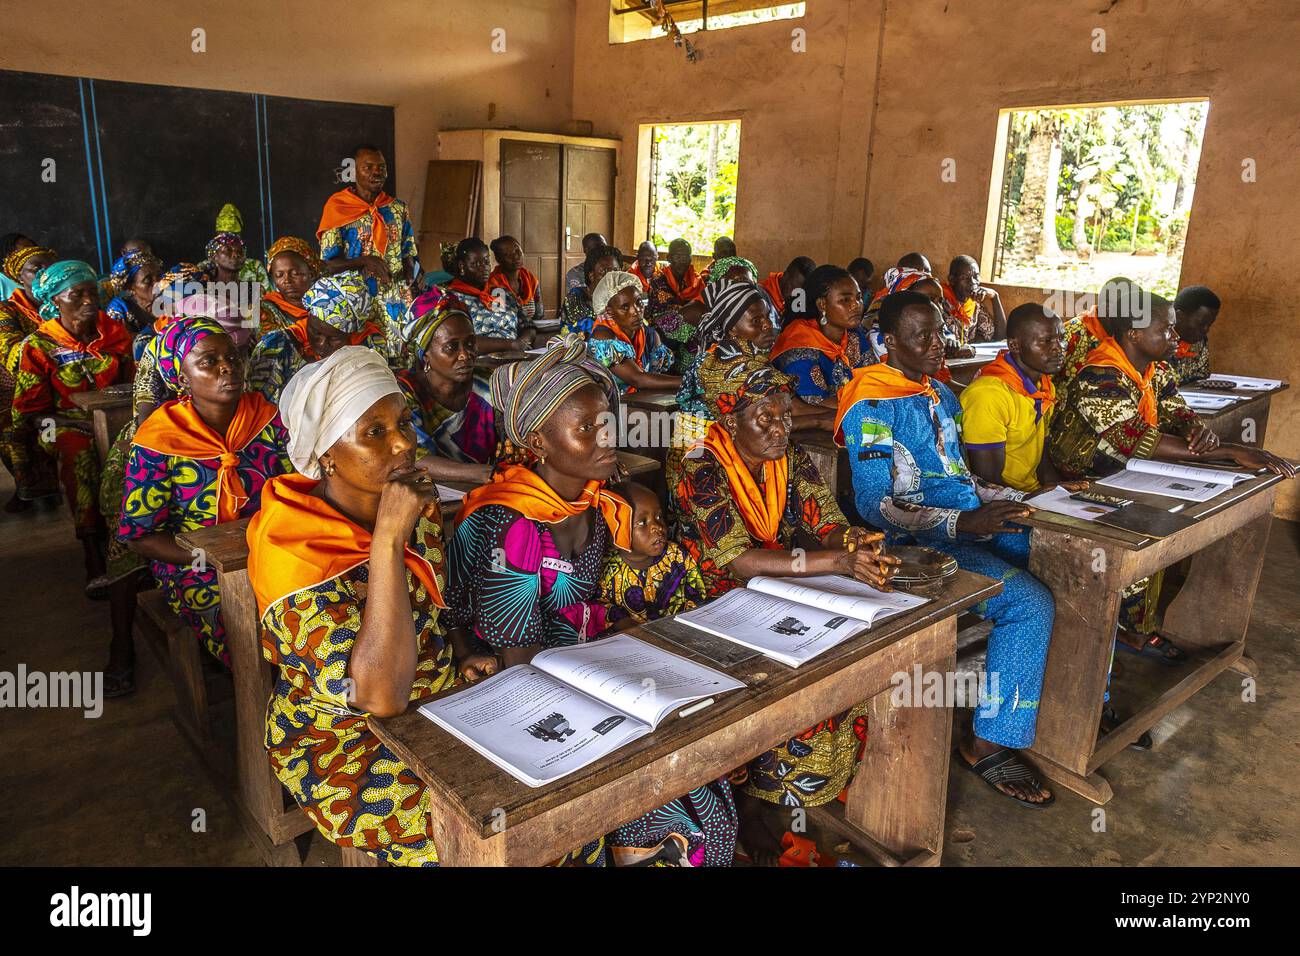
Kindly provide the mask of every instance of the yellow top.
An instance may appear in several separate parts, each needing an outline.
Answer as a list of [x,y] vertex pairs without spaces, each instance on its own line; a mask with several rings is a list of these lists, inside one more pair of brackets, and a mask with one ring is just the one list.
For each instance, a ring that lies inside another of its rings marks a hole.
[[1005,455],[1002,482],[1009,487],[1028,492],[1038,490],[1037,470],[1042,456],[1051,410],[1035,423],[1035,401],[1017,393],[1005,382],[991,376],[979,376],[959,394],[963,412],[963,440],[966,446],[1005,445]]

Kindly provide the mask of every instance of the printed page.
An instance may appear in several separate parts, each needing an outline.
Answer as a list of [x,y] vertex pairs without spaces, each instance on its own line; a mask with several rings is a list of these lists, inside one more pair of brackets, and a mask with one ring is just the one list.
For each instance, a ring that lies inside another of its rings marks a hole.
[[1231,486],[1239,482],[1248,480],[1254,476],[1246,472],[1224,469],[1207,468],[1170,462],[1140,459],[1129,459],[1126,469],[1131,471],[1162,475],[1169,477],[1208,482],[1227,486]]
[[1210,392],[1185,391],[1180,394],[1189,407],[1198,412],[1208,412],[1219,411],[1229,407],[1239,401],[1245,400],[1241,397]]
[[755,577],[747,583],[746,588],[803,604],[825,609],[873,624],[879,619],[899,614],[927,603],[929,599],[897,591],[885,592],[843,575],[821,575],[796,578]]
[[748,589],[735,589],[706,605],[678,616],[677,620],[758,651],[773,659],[795,667],[867,628],[865,623],[850,617]]
[[1096,483],[1108,489],[1118,489],[1179,498],[1184,500],[1200,502],[1206,501],[1226,491],[1228,486],[1224,484],[1171,476],[1135,470],[1126,470],[1104,479],[1098,479]]
[[546,650],[535,656],[531,665],[566,683],[655,727],[663,717],[684,704],[745,687],[743,683],[723,673],[627,635],[616,635],[607,638],[573,646]]
[[1264,391],[1280,387],[1282,380],[1233,375],[1215,372],[1210,375],[1211,379],[1232,381],[1238,389],[1256,391]]
[[465,491],[457,489],[441,484],[436,484],[436,490],[440,500],[444,502],[454,502],[462,499],[467,495]]
[[1096,520],[1097,516],[1117,510],[1113,506],[1090,502],[1074,500],[1070,498],[1071,492],[1059,486],[1025,500],[1026,503],[1038,509],[1090,521]]
[[603,703],[545,673],[523,664],[507,669],[468,688],[422,706],[420,712],[526,785],[535,788],[577,771],[627,743],[651,732],[648,724]]

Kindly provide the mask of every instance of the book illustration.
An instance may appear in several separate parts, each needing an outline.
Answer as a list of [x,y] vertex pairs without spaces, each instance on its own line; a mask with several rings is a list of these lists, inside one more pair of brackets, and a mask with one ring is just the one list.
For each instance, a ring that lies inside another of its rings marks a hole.
[[786,616],[781,618],[770,626],[770,630],[782,634],[794,636],[799,636],[805,633],[810,629],[809,625],[803,623],[793,616]]
[[568,720],[561,713],[552,713],[545,718],[526,727],[528,733],[537,739],[550,741],[561,742],[567,737],[573,735],[576,731],[570,727]]

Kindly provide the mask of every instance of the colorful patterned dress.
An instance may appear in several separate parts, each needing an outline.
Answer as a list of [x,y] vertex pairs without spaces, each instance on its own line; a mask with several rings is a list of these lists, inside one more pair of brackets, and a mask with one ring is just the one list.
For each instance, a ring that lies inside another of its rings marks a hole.
[[612,548],[606,556],[600,579],[599,602],[607,608],[606,618],[611,626],[630,620],[640,623],[676,615],[697,607],[705,598],[705,586],[698,565],[676,542],[670,541],[662,557],[648,569],[637,569],[628,564],[622,552]]
[[591,294],[587,287],[583,286],[569,292],[562,305],[560,315],[562,332],[576,332],[590,339],[595,318]]
[[639,357],[633,346],[617,338],[599,338],[592,335],[588,340],[588,349],[593,358],[610,370],[622,396],[636,389],[617,375],[614,366],[631,359],[643,372],[662,374],[667,373],[673,363],[673,353],[663,342],[655,328],[645,326],[644,351]]
[[[200,460],[162,454],[133,444],[126,462],[122,508],[116,535],[121,542],[136,540],[158,533],[178,534],[217,524],[217,485],[219,458]],[[228,665],[216,570],[202,562],[184,566],[153,560],[150,568],[172,611],[198,633],[209,653]],[[268,478],[293,471],[287,452],[288,434],[277,414],[238,454],[237,473],[249,497],[239,510],[239,517],[248,517],[258,510],[261,490]]]
[[404,258],[418,260],[418,249],[407,205],[401,199],[393,199],[379,208],[379,215],[383,219],[388,239],[385,251],[379,254],[375,249],[373,239],[373,214],[368,211],[352,222],[326,230],[320,234],[320,258],[324,261],[340,258],[355,259],[365,255],[378,255],[385,263],[394,282],[405,286]]
[[[273,404],[278,404],[283,388],[298,370],[318,359],[306,338],[305,320],[300,320],[286,327],[270,331],[258,341],[248,362],[247,387],[259,393]],[[356,343],[373,349],[385,356],[384,335],[376,330],[363,337]]]
[[1211,378],[1210,352],[1208,338],[1196,343],[1180,340],[1169,362],[1175,373],[1179,385]]
[[688,270],[683,284],[692,292],[689,298],[683,299],[674,288],[669,268],[665,267],[649,280],[648,299],[645,311],[646,321],[658,330],[681,360],[685,355],[687,347],[694,339],[697,326],[683,317],[681,310],[691,301],[698,300],[702,288],[693,268]]
[[[73,515],[77,537],[82,538],[104,530],[99,504],[100,466],[93,440],[91,413],[76,406],[71,397],[76,393],[100,390],[129,379],[134,370],[130,352],[130,341],[121,325],[100,312],[96,339],[87,345],[76,341],[55,319],[44,322],[23,341],[18,367],[13,402],[14,424],[19,431],[34,435],[45,455],[57,455],[59,478]],[[41,423],[47,419],[53,422],[53,436]]]
[[[269,606],[262,618],[263,655],[278,668],[279,675],[268,707],[265,743],[273,771],[325,837],[336,845],[364,850],[393,865],[430,866],[439,863],[431,826],[431,806],[424,783],[370,731],[366,713],[351,708],[348,698],[350,657],[363,622],[368,592],[368,561],[328,580],[288,596]],[[418,654],[410,701],[417,704],[457,683],[450,642],[446,641],[430,591],[407,569],[406,573],[418,646]],[[442,589],[445,579],[441,521],[420,516],[414,532],[412,548],[433,566],[435,583]]]
[[15,422],[13,402],[23,341],[41,324],[38,306],[20,285],[9,299],[0,303],[0,460],[13,476],[19,497],[28,500],[58,493],[58,485],[53,462],[36,444],[36,431]]
[[[835,799],[850,781],[865,749],[867,722],[865,702],[825,720],[759,756],[748,765],[749,777],[741,790],[748,796],[790,807],[819,806]],[[749,532],[735,502],[726,470],[706,448],[697,457],[682,457],[669,469],[670,507],[678,540],[699,565],[708,596],[713,598],[740,585],[727,566],[744,551],[763,546]],[[788,480],[787,503],[780,525],[778,542],[783,550],[795,547],[799,534],[824,541],[849,525],[809,457],[794,443],[787,453]]]
[[460,287],[464,284],[456,280],[443,288],[449,301],[454,303],[470,317],[476,336],[509,339],[517,338],[526,323],[520,306],[508,289],[500,288],[485,290],[482,295]]
[[414,379],[420,372],[402,371],[396,376],[404,398],[411,412],[419,446],[426,451],[455,462],[485,464],[493,463],[498,443],[494,409],[491,405],[487,380],[476,375],[472,381],[472,388],[465,407],[454,413],[430,398],[426,398]]
[[[835,404],[838,390],[850,380],[855,369],[877,362],[869,338],[869,330],[862,326],[847,330],[841,349],[834,356],[812,347],[784,348],[780,337],[772,350],[772,366],[796,379],[795,392],[798,397],[812,405]],[[801,323],[807,323],[812,320],[800,319],[787,324],[782,334],[782,339]]]

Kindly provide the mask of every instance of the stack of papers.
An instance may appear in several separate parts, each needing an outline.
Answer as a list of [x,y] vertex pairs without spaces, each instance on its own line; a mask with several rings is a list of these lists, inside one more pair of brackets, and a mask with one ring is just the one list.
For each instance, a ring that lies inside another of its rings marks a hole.
[[1231,381],[1239,389],[1253,391],[1265,391],[1278,388],[1284,383],[1280,380],[1223,374],[1218,372],[1211,374],[1211,379],[1218,380]]
[[1185,390],[1180,392],[1189,407],[1198,412],[1210,412],[1223,410],[1239,401],[1246,400],[1243,396],[1207,391]]

